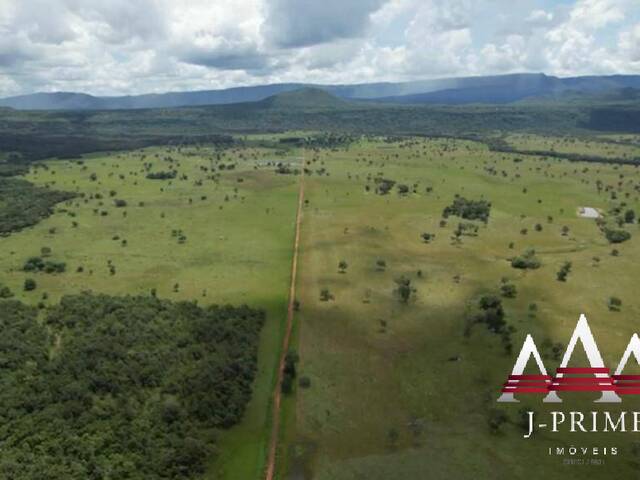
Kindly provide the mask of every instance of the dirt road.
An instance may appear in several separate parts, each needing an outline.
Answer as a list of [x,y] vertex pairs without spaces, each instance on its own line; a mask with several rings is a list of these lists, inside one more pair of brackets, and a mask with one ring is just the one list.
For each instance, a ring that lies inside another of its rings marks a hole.
[[299,186],[298,201],[295,225],[295,235],[294,239],[289,296],[286,326],[278,368],[278,373],[273,398],[272,429],[269,447],[265,478],[267,480],[273,480],[274,476],[280,424],[281,392],[284,368],[285,356],[289,348],[291,334],[294,314],[294,305],[296,294],[296,282],[300,232],[300,228],[304,198],[304,172],[305,164],[303,155],[301,165],[301,172],[299,178]]

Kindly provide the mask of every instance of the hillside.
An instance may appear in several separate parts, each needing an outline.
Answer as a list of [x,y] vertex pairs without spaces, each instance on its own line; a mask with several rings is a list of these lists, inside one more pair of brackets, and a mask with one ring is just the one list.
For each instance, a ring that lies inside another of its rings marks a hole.
[[316,109],[323,110],[348,107],[349,103],[345,100],[341,99],[319,88],[313,88],[309,87],[287,92],[280,93],[269,97],[257,103],[257,107],[275,109],[309,109],[314,110]]
[[278,94],[309,88],[322,90],[342,99],[362,99],[405,104],[431,104],[508,103],[532,97],[545,96],[555,97],[566,91],[585,92],[604,92],[626,88],[640,88],[640,75],[593,76],[562,78],[537,73],[438,79],[404,82],[370,83],[347,85],[320,85],[301,83],[288,83],[238,87],[225,89],[104,97],[72,92],[37,93],[0,99],[0,106],[23,110],[103,110],[165,108],[230,104],[261,101]]

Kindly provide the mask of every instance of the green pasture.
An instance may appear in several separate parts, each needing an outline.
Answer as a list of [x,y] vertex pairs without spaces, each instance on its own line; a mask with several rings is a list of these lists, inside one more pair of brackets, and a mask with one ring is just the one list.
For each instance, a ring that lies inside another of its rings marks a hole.
[[606,158],[612,158],[632,161],[640,156],[640,148],[637,135],[607,135],[587,137],[559,136],[545,136],[522,133],[513,133],[506,136],[506,142],[516,150],[529,151],[542,151],[555,152],[559,154],[575,154]]
[[[616,246],[609,245],[593,220],[577,217],[578,206],[591,206],[606,212],[614,203],[637,209],[639,177],[636,167],[549,160],[526,156],[490,152],[482,144],[451,140],[422,140],[400,143],[364,142],[347,150],[317,153],[309,169],[325,168],[328,175],[307,175],[298,294],[301,304],[297,345],[300,356],[299,375],[310,377],[311,388],[296,388],[297,408],[287,422],[289,443],[281,450],[287,461],[281,478],[348,479],[487,478],[530,478],[530,471],[556,478],[579,478],[583,470],[562,466],[562,458],[547,456],[548,446],[619,446],[619,457],[606,459],[607,469],[589,471],[591,476],[627,478],[635,472],[634,434],[573,436],[542,431],[532,440],[524,440],[517,411],[523,406],[546,412],[539,397],[524,398],[520,405],[501,406],[495,402],[527,332],[532,334],[544,355],[548,370],[553,373],[559,362],[552,357],[548,345],[559,342],[566,345],[581,312],[586,313],[607,365],[614,369],[635,327],[640,310],[636,291],[640,245],[637,224],[626,226],[634,238]],[[507,322],[515,328],[512,353],[506,354],[498,336],[479,323],[465,336],[466,319],[476,312],[480,295],[498,292],[503,278],[517,287],[516,299],[503,298]],[[479,235],[452,242],[452,232],[462,219],[452,216],[440,227],[441,212],[457,194],[473,200],[485,199],[493,202],[488,225],[477,222]],[[416,188],[417,193],[377,195],[373,192],[376,175]],[[532,246],[543,265],[537,270],[515,270],[508,260]],[[414,298],[405,306],[394,293],[396,277],[409,277],[417,290]],[[504,411],[511,420],[493,434],[487,424],[492,408]],[[592,410],[589,394],[571,398],[561,410]],[[556,281],[556,273],[565,261],[573,262],[567,282]],[[620,312],[608,311],[607,300],[614,295],[624,302]],[[599,194],[595,184],[598,179],[613,190]],[[321,289],[329,289],[334,300],[320,301]],[[434,233],[436,239],[427,244],[420,237],[423,232]],[[630,398],[622,406],[631,411],[639,400]],[[346,273],[339,273],[338,262],[347,261]],[[387,263],[383,271],[375,264],[380,258]]]

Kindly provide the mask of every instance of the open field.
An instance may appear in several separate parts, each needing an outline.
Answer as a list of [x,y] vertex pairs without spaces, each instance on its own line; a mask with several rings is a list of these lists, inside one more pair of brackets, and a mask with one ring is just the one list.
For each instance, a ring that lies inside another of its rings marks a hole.
[[[593,220],[577,217],[578,206],[593,206],[605,212],[623,200],[628,208],[639,209],[637,168],[542,159],[490,152],[482,144],[451,140],[422,140],[403,143],[364,142],[345,150],[319,153],[309,169],[325,168],[328,174],[307,176],[298,290],[301,306],[298,320],[299,375],[309,378],[310,388],[297,387],[295,407],[288,412],[282,478],[346,479],[485,478],[528,478],[532,470],[551,478],[578,478],[582,470],[562,468],[561,459],[547,455],[547,447],[568,446],[577,441],[569,434],[538,433],[534,440],[523,440],[518,411],[525,405],[537,411],[549,410],[535,396],[516,406],[494,403],[527,333],[532,333],[552,374],[559,362],[550,348],[558,341],[565,346],[581,312],[586,312],[607,366],[614,368],[635,327],[640,308],[634,286],[640,269],[636,260],[640,252],[636,225],[626,225],[634,238],[612,247]],[[467,320],[478,311],[478,299],[484,294],[499,294],[503,282],[516,286],[515,298],[502,298],[507,323],[515,329],[510,342],[514,348],[506,352],[500,337],[478,323],[467,330]],[[478,222],[478,236],[453,237],[461,218],[451,216],[440,226],[443,209],[457,196],[492,202],[489,223]],[[601,477],[630,478],[636,471],[633,434],[590,434],[585,446],[619,446],[620,458],[609,458]],[[532,246],[542,266],[534,270],[512,269],[509,260]],[[386,196],[374,193],[376,176],[408,185],[410,192],[402,196],[395,187]],[[399,300],[395,278],[408,277],[416,292],[406,304]],[[488,420],[496,409],[504,411],[510,420],[493,434]],[[556,281],[556,274],[567,260],[573,264],[566,282]],[[572,409],[592,410],[591,403],[569,395]],[[623,300],[620,313],[608,310],[607,301],[613,295]],[[613,188],[598,194],[597,180]],[[427,244],[420,237],[425,231],[436,235]],[[327,288],[331,299],[323,302],[319,294]],[[635,407],[636,399],[625,400],[627,410]],[[338,266],[342,259],[348,264],[342,274]],[[590,472],[592,478],[599,478],[597,469]]]

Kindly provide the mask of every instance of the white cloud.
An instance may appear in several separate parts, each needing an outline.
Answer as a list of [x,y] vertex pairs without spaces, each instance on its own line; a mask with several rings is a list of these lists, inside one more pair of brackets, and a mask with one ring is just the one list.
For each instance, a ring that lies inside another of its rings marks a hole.
[[577,2],[570,14],[569,24],[591,30],[601,28],[611,23],[619,22],[625,18],[625,6],[634,6],[627,0],[582,0]]
[[545,48],[548,64],[553,71],[563,75],[570,75],[590,73],[623,73],[633,66],[625,62],[618,49],[606,45],[600,42],[599,32],[613,24],[618,24],[624,20],[624,8],[630,5],[629,0],[579,0],[570,11],[567,19],[546,33],[545,38]]
[[534,71],[563,75],[594,73],[640,73],[640,8],[637,0],[580,0],[552,7],[541,0],[355,0],[303,0],[192,0],[183,3],[176,0],[113,0],[105,3],[91,0],[0,0],[0,96],[42,90],[76,90],[99,94],[124,94],[186,89],[221,88],[235,85],[287,81],[347,83]]
[[531,11],[526,20],[529,24],[541,25],[546,24],[552,21],[554,17],[553,13],[540,9]]
[[320,44],[342,39],[357,38],[365,34],[370,23],[370,15],[376,11],[384,4],[386,0],[352,0],[348,1],[340,0],[269,0],[267,4],[264,26],[264,33],[267,39],[278,47],[302,47]]
[[640,22],[634,26],[634,27],[627,31],[620,33],[619,38],[619,48],[623,55],[632,62],[636,63],[640,63]]

